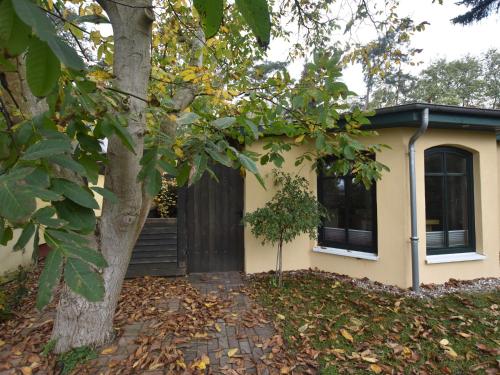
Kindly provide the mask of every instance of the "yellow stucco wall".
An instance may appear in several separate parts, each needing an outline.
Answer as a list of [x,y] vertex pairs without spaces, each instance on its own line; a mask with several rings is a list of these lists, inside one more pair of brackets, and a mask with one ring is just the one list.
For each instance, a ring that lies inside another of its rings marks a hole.
[[6,273],[11,271],[15,271],[19,266],[26,266],[30,264],[33,251],[33,239],[30,240],[26,247],[25,251],[18,251],[14,252],[13,248],[22,231],[21,229],[14,230],[13,239],[5,246],[0,246],[0,276]]
[[[479,277],[500,276],[499,255],[500,247],[499,232],[500,225],[499,210],[486,208],[491,207],[500,207],[499,196],[500,176],[500,149],[497,145],[494,134],[485,132],[460,130],[444,130],[431,129],[417,142],[416,153],[418,219],[420,243],[420,280],[425,283],[442,283],[450,278],[469,279]],[[380,282],[407,287],[411,286],[410,225],[408,159],[407,144],[415,129],[403,128],[381,129],[379,137],[363,139],[364,142],[388,144],[391,148],[376,155],[377,160],[387,165],[390,169],[377,184],[378,260],[367,260],[329,254],[313,252],[315,241],[311,241],[307,236],[302,236],[286,246],[284,250],[284,269],[288,270],[309,268],[310,267],[357,277],[366,277]],[[426,264],[424,150],[439,145],[458,146],[474,153],[475,196],[477,251],[487,256],[485,260],[439,264]],[[268,245],[262,246],[260,241],[254,238],[249,229],[245,228],[245,271],[249,273],[267,271],[274,268],[276,249]],[[258,183],[254,177],[249,175],[245,183],[245,212],[250,212],[263,205],[272,197],[274,190],[270,183],[265,191]],[[295,148],[287,155],[284,171],[297,172],[309,179],[311,190],[316,191],[316,173],[310,169],[310,165],[301,166],[299,170],[294,165],[295,158],[305,150]],[[261,169],[266,176],[273,167],[266,166]],[[251,148],[258,151],[259,146]]]

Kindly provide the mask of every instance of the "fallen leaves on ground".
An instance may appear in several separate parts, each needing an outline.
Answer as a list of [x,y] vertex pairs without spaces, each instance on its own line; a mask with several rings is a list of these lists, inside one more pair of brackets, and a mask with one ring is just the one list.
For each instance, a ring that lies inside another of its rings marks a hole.
[[[268,315],[273,316],[276,327],[281,332],[290,353],[311,359],[314,352],[324,373],[368,374],[387,374],[412,373],[424,375],[429,374],[496,374],[500,372],[500,365],[497,359],[500,354],[499,321],[500,290],[470,293],[455,293],[436,298],[419,298],[361,288],[350,278],[343,276],[311,271],[285,272],[284,289],[274,288],[269,281],[272,275],[263,274],[252,277],[252,289],[256,299],[268,310]],[[453,282],[451,286],[458,287],[460,282]]]

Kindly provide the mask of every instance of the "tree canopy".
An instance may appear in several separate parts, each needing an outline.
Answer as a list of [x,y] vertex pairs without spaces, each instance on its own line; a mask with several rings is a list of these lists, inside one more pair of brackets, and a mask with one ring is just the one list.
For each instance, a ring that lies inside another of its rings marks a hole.
[[423,102],[463,106],[483,107],[496,109],[500,108],[500,82],[499,78],[500,66],[500,53],[495,49],[491,49],[479,56],[467,55],[459,59],[448,61],[444,59],[439,59],[433,62],[427,67],[421,70],[418,74],[402,73],[389,74],[382,80],[375,81],[375,89],[370,104],[370,108],[402,104],[410,102]]

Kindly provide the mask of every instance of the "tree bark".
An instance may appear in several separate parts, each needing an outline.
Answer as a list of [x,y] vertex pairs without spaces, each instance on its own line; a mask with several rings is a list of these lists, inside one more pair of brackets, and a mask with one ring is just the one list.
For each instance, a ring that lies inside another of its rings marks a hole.
[[136,179],[141,168],[139,161],[143,154],[145,125],[145,101],[137,98],[147,98],[147,89],[151,67],[150,53],[153,13],[151,8],[153,0],[122,0],[118,3],[106,0],[98,1],[106,12],[112,24],[114,37],[114,65],[115,85],[119,90],[131,94],[128,102],[129,108],[126,114],[128,121],[128,130],[134,142],[134,153],[130,152],[115,135],[111,138],[108,145],[108,164],[105,175],[105,187],[113,192],[118,197],[118,203],[114,204],[104,201],[99,230],[95,237],[95,247],[100,249],[109,266],[103,270],[105,293],[103,301],[95,303],[89,302],[64,286],[61,293],[52,335],[56,342],[55,351],[59,353],[84,345],[96,346],[104,344],[113,339],[113,318],[123,282],[135,241],[137,230],[141,226],[140,213],[143,205],[142,186]]

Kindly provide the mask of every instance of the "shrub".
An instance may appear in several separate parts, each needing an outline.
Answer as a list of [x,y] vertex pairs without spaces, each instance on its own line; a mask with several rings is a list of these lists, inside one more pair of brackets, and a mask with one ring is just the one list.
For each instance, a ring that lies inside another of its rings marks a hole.
[[171,217],[177,217],[177,201],[178,189],[176,179],[165,175],[162,178],[162,186],[160,191],[154,199],[154,203],[156,204],[156,208],[159,215],[166,218]]
[[317,229],[321,222],[322,218],[326,216],[326,211],[318,202],[314,194],[310,192],[308,182],[305,178],[275,170],[274,169],[273,174],[275,186],[279,188],[274,196],[265,206],[245,215],[244,222],[250,225],[252,233],[257,237],[262,238],[262,244],[269,243],[278,246],[277,253],[276,272],[278,276],[278,285],[282,287],[282,253],[283,245],[290,242],[301,234],[306,233],[313,239],[317,237]]

